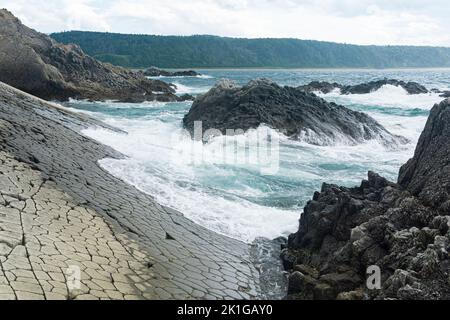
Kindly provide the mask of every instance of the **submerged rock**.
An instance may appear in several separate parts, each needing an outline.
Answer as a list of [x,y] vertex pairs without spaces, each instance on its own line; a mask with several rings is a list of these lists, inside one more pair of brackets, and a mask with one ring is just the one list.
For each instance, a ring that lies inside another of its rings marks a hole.
[[[289,236],[288,247],[281,255],[292,274],[293,283],[289,285],[289,297],[300,299],[318,299],[323,297],[322,288],[331,286],[327,298],[346,299],[350,298],[383,299],[450,299],[450,124],[450,100],[446,100],[432,109],[428,122],[421,136],[414,157],[400,169],[399,183],[392,183],[370,171],[368,180],[363,181],[360,187],[348,188],[325,184],[306,206],[302,215],[298,232]],[[371,290],[366,286],[367,270],[371,266],[378,266],[381,271],[381,290]],[[298,270],[318,270],[319,274],[306,285]]]
[[315,95],[296,88],[286,86],[282,87],[267,79],[258,79],[250,82],[242,87],[229,80],[221,80],[207,93],[198,97],[194,102],[188,114],[184,117],[183,122],[185,128],[194,135],[196,121],[202,121],[202,139],[207,140],[211,135],[222,134],[235,134],[229,130],[238,130],[245,131],[256,128],[264,124],[283,133],[289,137],[317,145],[331,145],[336,143],[355,144],[374,139],[378,139],[387,145],[391,145],[405,142],[404,138],[393,135],[371,117],[363,113],[354,111],[339,105],[325,101]]
[[177,96],[173,87],[165,82],[148,79],[140,73],[102,63],[85,54],[78,45],[65,45],[58,43],[45,34],[40,33],[25,26],[7,10],[3,9],[0,12],[0,81],[4,82],[17,88],[44,99],[51,100],[66,100],[70,98],[97,100],[117,100],[127,102],[140,102],[149,100],[168,101],[177,101],[185,99]]
[[171,72],[169,71],[160,69],[156,67],[151,67],[144,71],[144,76],[155,77],[163,76],[166,77],[194,77],[202,75],[198,73],[197,72],[192,70],[178,71]]
[[416,82],[405,82],[400,80],[390,79],[384,79],[382,80],[373,81],[356,85],[347,85],[347,86],[336,83],[322,82],[315,81],[308,84],[308,85],[301,86],[298,88],[308,92],[321,92],[325,94],[329,93],[335,89],[339,89],[341,93],[345,95],[352,94],[365,94],[373,92],[379,90],[382,86],[386,85],[390,85],[403,88],[410,94],[421,94],[429,92],[427,88],[423,86]]

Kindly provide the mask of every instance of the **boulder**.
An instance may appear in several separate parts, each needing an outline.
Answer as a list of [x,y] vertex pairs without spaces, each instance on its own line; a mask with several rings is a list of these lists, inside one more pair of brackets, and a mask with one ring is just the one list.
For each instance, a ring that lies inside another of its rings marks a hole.
[[[257,128],[261,125],[266,125],[294,139],[317,145],[350,144],[357,144],[369,140],[376,139],[387,145],[396,145],[406,142],[406,139],[392,134],[371,117],[363,113],[354,111],[342,106],[328,102],[314,95],[294,87],[281,86],[267,79],[257,79],[250,82],[242,87],[229,80],[221,80],[207,93],[197,97],[188,113],[183,120],[184,127],[197,139],[201,138],[206,142],[212,135],[223,134],[231,135]],[[196,122],[201,122],[201,132],[196,132]]]
[[68,100],[68,98],[98,100],[115,100],[127,102],[141,102],[149,100],[168,101],[177,101],[185,99],[177,96],[174,87],[162,81],[148,79],[140,73],[102,63],[85,54],[78,45],[65,45],[58,43],[45,34],[40,33],[25,26],[7,10],[3,9],[0,12],[0,81],[4,82],[31,94],[47,100]]

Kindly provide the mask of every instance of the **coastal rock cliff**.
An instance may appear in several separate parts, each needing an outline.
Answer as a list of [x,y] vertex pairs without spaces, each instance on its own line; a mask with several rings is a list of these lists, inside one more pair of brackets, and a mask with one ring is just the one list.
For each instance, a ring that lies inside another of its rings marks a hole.
[[202,121],[202,134],[210,129],[217,129],[223,134],[229,134],[229,129],[247,131],[263,124],[280,131],[293,139],[298,139],[315,145],[331,145],[337,143],[354,144],[373,139],[377,139],[388,145],[395,145],[406,141],[402,137],[394,136],[370,116],[324,100],[315,95],[296,88],[286,86],[282,87],[267,79],[257,79],[241,87],[228,80],[219,81],[210,91],[195,100],[189,112],[183,119],[184,127],[193,135],[196,121]]
[[[288,244],[282,255],[286,269],[290,271],[289,286],[289,298],[296,299],[450,299],[450,137],[450,100],[446,100],[434,107],[418,144],[414,157],[401,168],[398,183],[392,183],[370,171],[368,180],[363,181],[360,187],[348,188],[325,184],[306,206],[302,215],[298,232],[289,237]],[[381,288],[370,290],[366,285],[367,271],[372,265],[381,269]]]
[[450,98],[440,104],[435,106],[430,115],[426,126],[419,140],[418,144],[414,157],[410,160],[401,168],[399,176],[399,184],[404,188],[408,190],[425,204],[437,210],[442,213],[450,214],[450,106]]
[[175,101],[187,99],[176,96],[174,87],[161,81],[147,79],[141,74],[100,62],[87,55],[76,45],[63,45],[58,43],[45,34],[40,33],[25,26],[7,10],[3,9],[0,12],[0,81],[4,82],[31,94],[47,100],[66,100],[70,98],[97,100],[116,100],[130,102],[140,102],[148,100],[169,101]]

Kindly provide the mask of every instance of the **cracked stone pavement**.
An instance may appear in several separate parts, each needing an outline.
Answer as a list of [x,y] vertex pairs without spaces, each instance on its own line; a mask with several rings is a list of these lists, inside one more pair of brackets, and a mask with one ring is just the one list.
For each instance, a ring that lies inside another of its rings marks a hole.
[[[122,156],[113,150],[81,135],[80,130],[89,126],[105,126],[93,119],[69,112],[0,83],[0,299],[239,299],[263,299],[259,282],[259,273],[251,259],[251,246],[217,234],[193,223],[178,212],[161,206],[151,197],[107,173],[97,163],[101,158]],[[81,279],[79,288],[70,288],[68,268],[79,268]]]

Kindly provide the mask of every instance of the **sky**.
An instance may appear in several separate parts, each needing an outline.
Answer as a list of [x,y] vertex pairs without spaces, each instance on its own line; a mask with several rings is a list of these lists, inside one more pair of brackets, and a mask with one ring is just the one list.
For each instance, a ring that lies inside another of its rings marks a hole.
[[248,0],[63,0],[0,0],[0,7],[9,9],[27,25],[44,33],[73,30],[100,31],[141,34],[179,35],[208,34],[223,36],[255,38],[268,37],[309,39],[358,44],[397,45],[433,45],[450,47],[450,0]]

